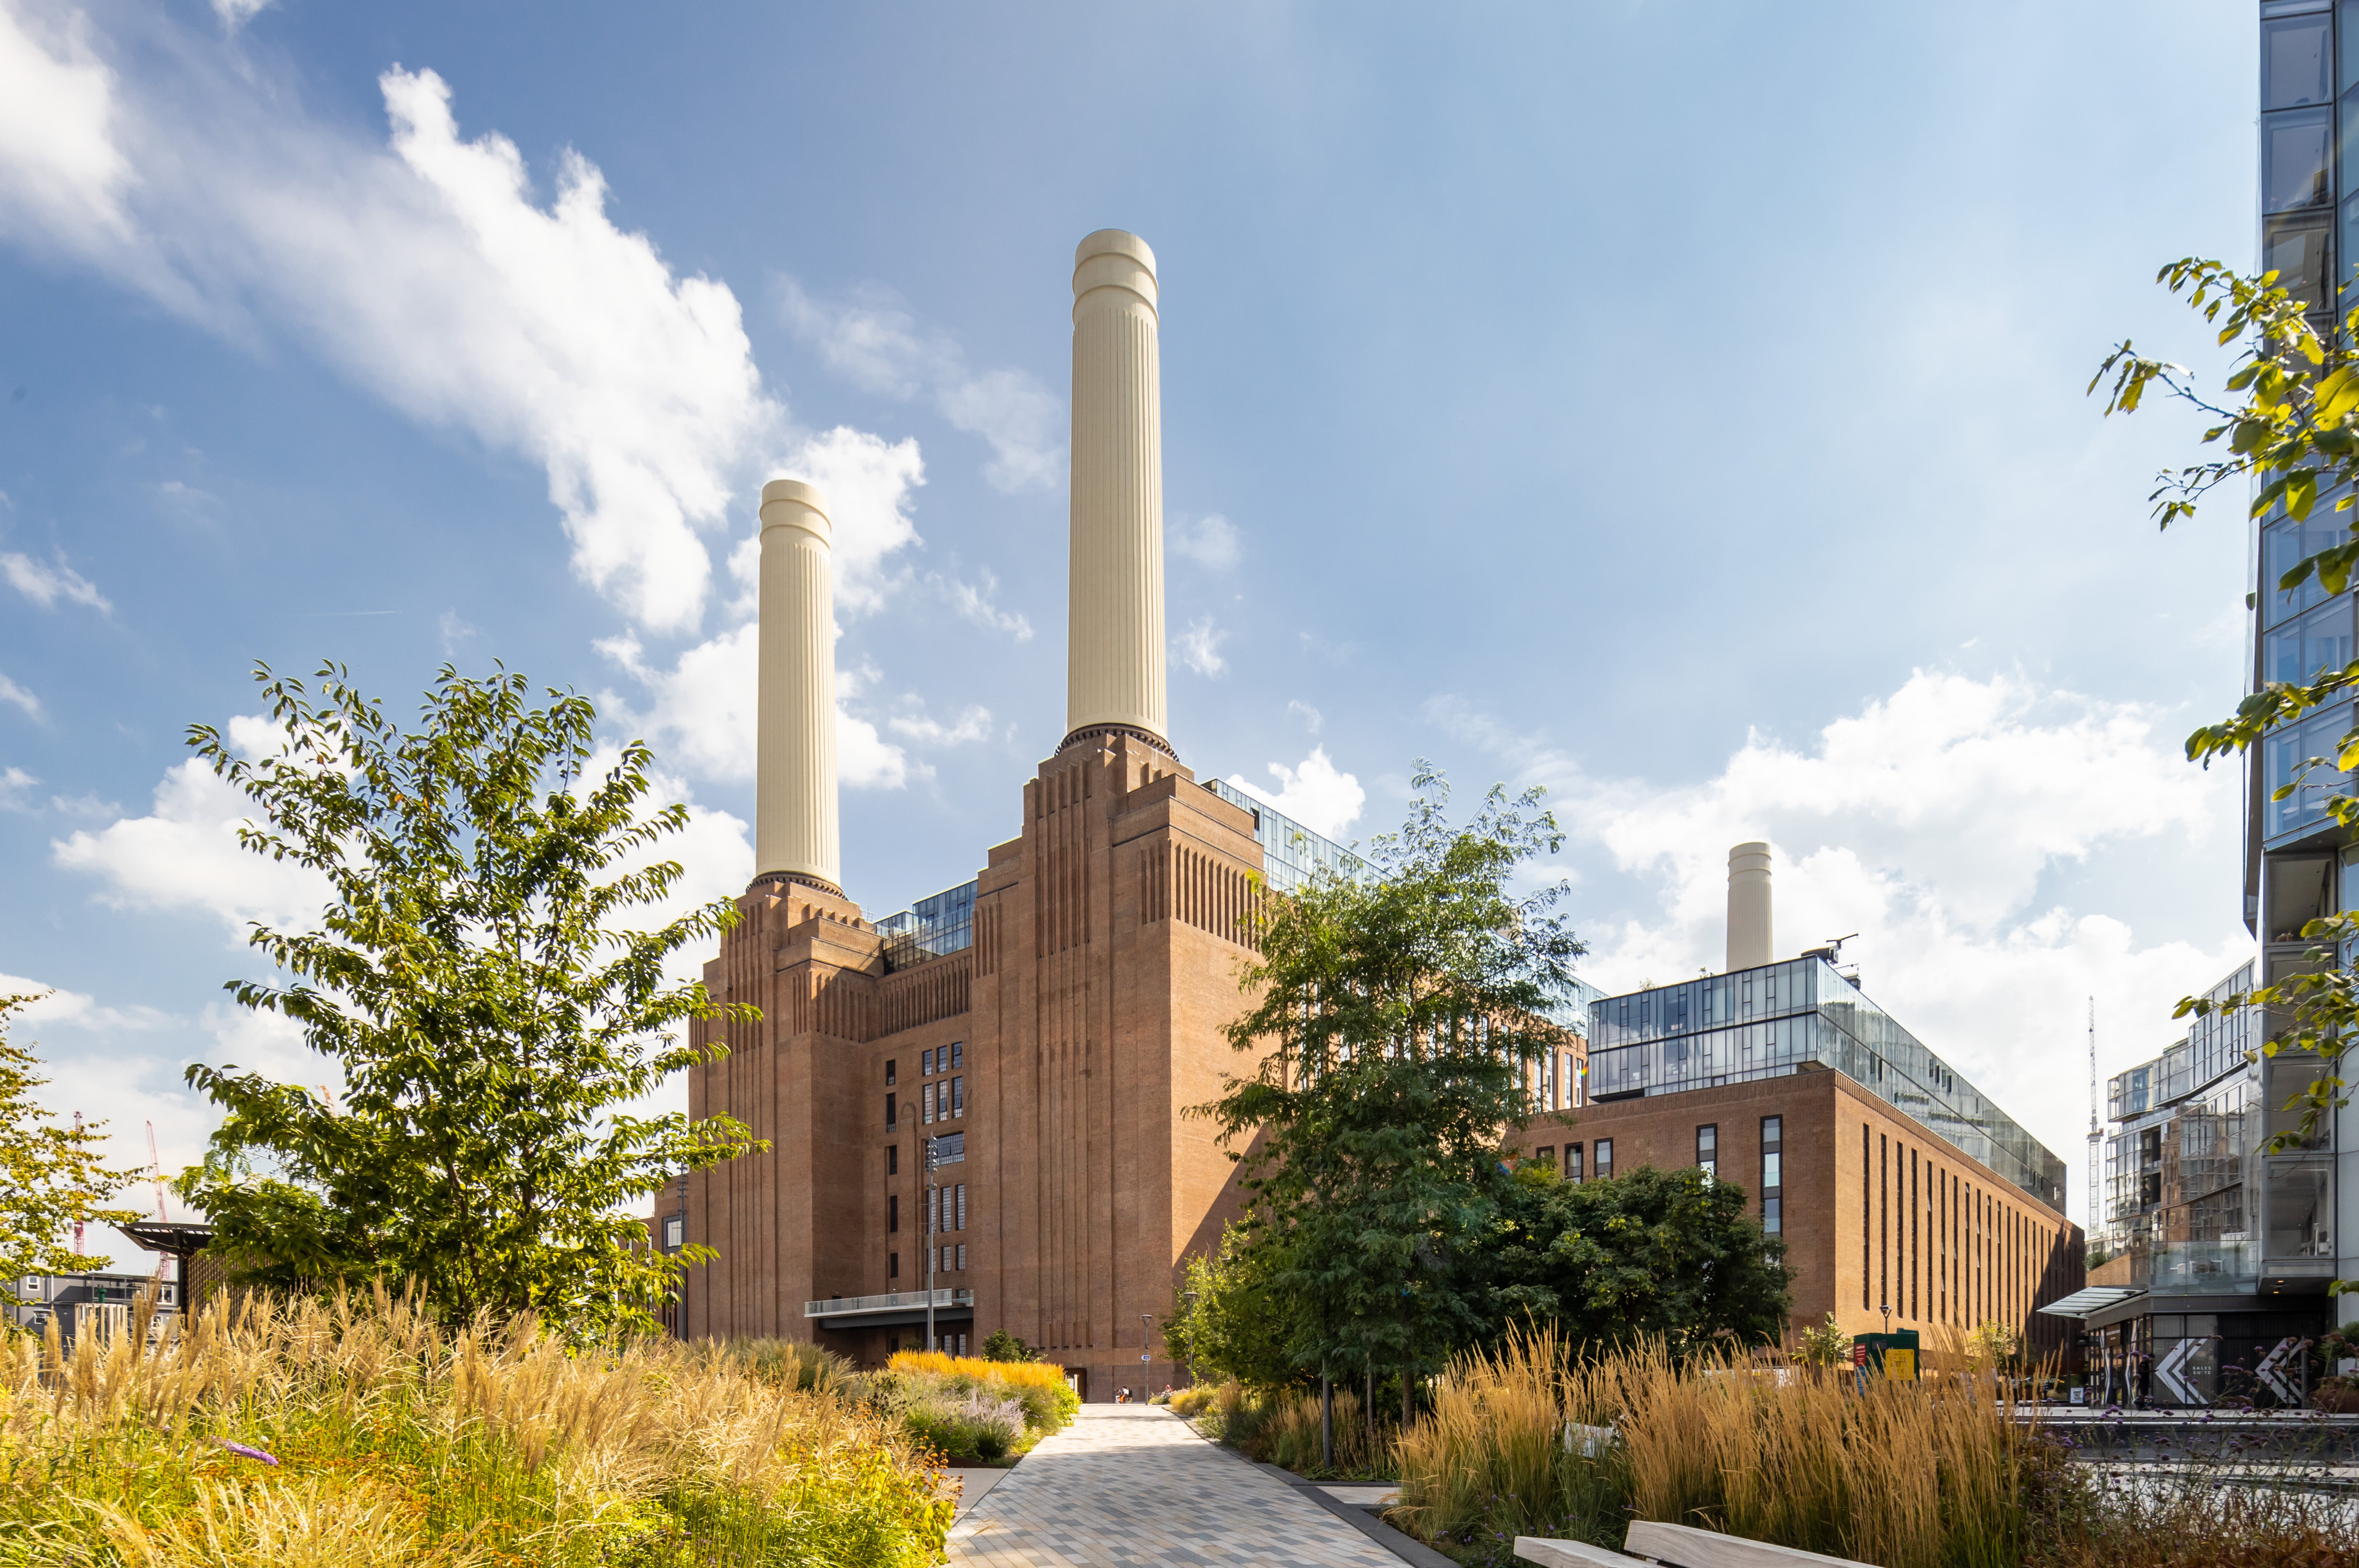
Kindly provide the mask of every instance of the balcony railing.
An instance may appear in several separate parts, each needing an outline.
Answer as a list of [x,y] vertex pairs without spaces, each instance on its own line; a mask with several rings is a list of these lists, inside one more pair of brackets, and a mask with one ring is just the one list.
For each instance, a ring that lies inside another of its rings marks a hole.
[[[843,1298],[807,1301],[803,1311],[806,1318],[827,1318],[866,1314],[921,1310],[928,1304],[928,1292],[919,1291]],[[973,1292],[963,1289],[937,1289],[931,1292],[932,1305],[939,1309],[948,1307],[973,1307]]]

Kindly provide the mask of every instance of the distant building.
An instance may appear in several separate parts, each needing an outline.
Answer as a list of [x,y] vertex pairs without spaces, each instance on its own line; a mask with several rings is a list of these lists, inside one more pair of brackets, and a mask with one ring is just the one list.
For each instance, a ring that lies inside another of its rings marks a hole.
[[1785,1239],[1795,1271],[1793,1325],[1814,1327],[1831,1312],[1847,1331],[1916,1328],[1935,1345],[1938,1332],[1997,1321],[2017,1329],[2031,1353],[2069,1351],[2071,1331],[2038,1309],[2081,1289],[2085,1259],[2082,1230],[2065,1216],[2065,1164],[1865,995],[1828,948],[1771,962],[1767,846],[1752,843],[1732,851],[1729,969],[1722,974],[1595,1000],[1589,1009],[1586,1107],[1577,1116],[1542,1115],[1522,1135],[1526,1152],[1558,1163],[1568,1180],[1614,1175],[1641,1165],[1701,1168],[1744,1185],[1765,1229]]
[[146,1275],[103,1272],[75,1272],[26,1277],[10,1282],[0,1296],[0,1310],[10,1325],[36,1334],[45,1334],[53,1320],[64,1343],[70,1346],[83,1333],[113,1334],[127,1329],[140,1295],[153,1286],[158,1290],[158,1316],[176,1315],[180,1309],[180,1287],[175,1280],[156,1281]]

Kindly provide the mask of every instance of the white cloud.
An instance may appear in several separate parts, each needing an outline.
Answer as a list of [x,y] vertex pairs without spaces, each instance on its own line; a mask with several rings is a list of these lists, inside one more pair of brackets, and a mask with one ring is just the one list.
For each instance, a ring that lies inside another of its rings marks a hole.
[[106,612],[112,610],[111,604],[92,583],[60,562],[53,567],[17,553],[0,553],[0,572],[19,593],[46,609],[61,598]]
[[445,659],[455,659],[465,643],[478,635],[478,630],[461,617],[454,609],[446,609],[438,619],[437,627],[439,642]]
[[995,574],[985,570],[979,585],[939,575],[929,579],[964,619],[986,630],[1005,634],[1019,644],[1029,641],[1035,633],[1027,618],[1019,612],[1001,611],[993,601],[1000,587]]
[[647,236],[614,226],[597,167],[571,150],[559,156],[553,198],[537,201],[519,149],[496,133],[462,139],[445,83],[433,71],[390,69],[379,79],[392,134],[377,146],[299,116],[294,94],[258,86],[235,50],[190,38],[152,15],[124,24],[147,31],[119,52],[158,74],[122,82],[82,23],[44,32],[17,12],[0,10],[0,224],[21,243],[86,262],[212,330],[247,341],[290,332],[364,387],[419,419],[454,426],[541,464],[571,542],[576,571],[644,625],[675,632],[696,623],[711,570],[699,531],[723,520],[756,460],[782,439],[784,410],[764,392],[734,293],[718,280],[674,275]]
[[894,732],[928,746],[938,747],[984,741],[991,735],[992,717],[988,709],[978,705],[969,705],[953,723],[946,725],[920,710],[890,718],[886,726]]
[[2110,1061],[2141,1060],[2185,1033],[2169,1015],[2178,997],[2206,988],[2251,956],[2228,888],[2193,893],[2221,908],[2213,936],[2145,942],[2119,914],[2070,908],[2046,888],[2054,872],[2111,854],[2147,857],[2206,841],[2236,820],[2235,771],[2192,767],[2157,730],[2156,710],[2044,688],[2011,675],[1984,680],[1919,671],[1890,697],[1825,726],[1806,748],[1754,732],[1712,779],[1690,785],[1592,776],[1563,753],[1446,700],[1428,706],[1428,716],[1510,760],[1527,780],[1549,783],[1559,820],[1620,869],[1658,889],[1649,907],[1581,932],[1593,946],[1583,973],[1613,990],[1669,981],[1723,966],[1727,846],[1757,838],[1773,844],[1777,952],[1783,957],[1850,932],[1867,992],[2066,1160],[2078,1210],[2084,1087],[2081,1049],[2086,999],[2095,995]]
[[1183,631],[1179,640],[1183,662],[1199,675],[1216,678],[1225,673],[1228,665],[1218,650],[1230,633],[1216,628],[1212,617],[1208,615],[1194,621]]
[[1241,535],[1221,514],[1210,514],[1191,524],[1176,519],[1167,532],[1168,544],[1173,551],[1211,571],[1224,572],[1234,568],[1241,559]]
[[18,706],[27,716],[37,719],[41,717],[42,706],[37,696],[7,676],[5,673],[0,673],[0,701]]
[[1317,708],[1300,699],[1290,699],[1288,705],[1288,710],[1302,718],[1310,733],[1316,737],[1323,725],[1323,715]]
[[10,7],[0,11],[0,232],[67,254],[125,243],[132,232],[124,200],[136,181],[129,160],[116,145],[116,78],[92,48],[88,19],[76,10],[53,23]]
[[[236,833],[255,816],[251,801],[200,760],[190,758],[169,770],[156,788],[149,815],[119,819],[96,831],[79,830],[51,845],[58,864],[96,877],[104,884],[99,898],[112,907],[166,911],[196,910],[216,917],[242,942],[254,920],[278,928],[310,929],[329,900],[330,885],[322,875],[289,861],[276,861],[241,848]],[[251,755],[279,733],[264,719],[242,716],[227,728],[232,742]]]
[[212,9],[225,29],[234,32],[261,11],[268,7],[273,0],[212,0]]
[[39,784],[39,780],[21,768],[11,765],[0,771],[0,810],[28,813],[36,809],[27,799],[28,792]]
[[[909,513],[914,490],[925,482],[920,449],[912,438],[891,444],[874,435],[840,426],[800,443],[785,463],[781,471],[816,484],[827,500],[832,531],[832,557],[837,615],[869,613],[881,607],[892,582],[886,568],[887,558],[919,538]],[[753,559],[758,561],[758,540]]]
[[1337,769],[1321,746],[1315,748],[1298,768],[1273,762],[1266,769],[1277,778],[1279,787],[1275,792],[1254,784],[1240,776],[1232,776],[1228,783],[1320,834],[1339,841],[1360,815],[1367,795],[1354,775]]
[[889,291],[869,285],[846,303],[832,305],[814,300],[791,277],[779,280],[780,316],[796,336],[816,347],[827,366],[863,389],[906,401],[929,394],[952,427],[983,437],[995,454],[984,474],[995,487],[1010,493],[1054,487],[1060,470],[1062,405],[1053,393],[1027,373],[1006,368],[977,373],[968,366],[962,348],[952,336],[922,327]]
[[9,974],[0,974],[0,994],[36,995],[41,999],[27,1005],[19,1016],[35,1026],[53,1023],[107,1033],[155,1031],[179,1022],[170,1014],[145,1005],[123,1009],[101,1005],[90,994],[50,986],[40,981]]

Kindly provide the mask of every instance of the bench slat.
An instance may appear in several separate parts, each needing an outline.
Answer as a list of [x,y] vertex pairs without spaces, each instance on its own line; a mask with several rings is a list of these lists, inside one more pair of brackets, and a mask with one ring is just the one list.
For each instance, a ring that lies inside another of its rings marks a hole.
[[1690,1527],[1641,1520],[1629,1525],[1625,1545],[1628,1552],[1676,1568],[1799,1568],[1808,1563],[1823,1568],[1865,1568],[1855,1562]]
[[1543,1568],[1648,1568],[1638,1560],[1576,1540],[1516,1537],[1513,1547],[1515,1557]]

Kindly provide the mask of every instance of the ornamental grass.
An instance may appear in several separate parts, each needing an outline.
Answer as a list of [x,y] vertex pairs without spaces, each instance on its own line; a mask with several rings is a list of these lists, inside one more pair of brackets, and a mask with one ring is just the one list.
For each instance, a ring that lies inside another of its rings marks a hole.
[[447,1334],[430,1314],[384,1292],[328,1301],[216,1297],[187,1322],[138,1307],[126,1333],[80,1335],[71,1349],[18,1334],[0,1343],[0,1564],[106,1565],[110,1568],[702,1568],[709,1564],[920,1565],[942,1562],[951,1504],[935,1498],[940,1474],[895,1423],[841,1394],[760,1378],[734,1357],[656,1338],[590,1349],[569,1346],[527,1319]]

